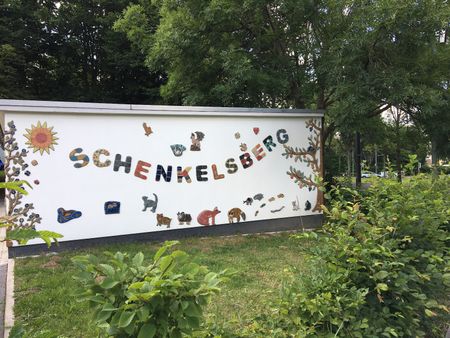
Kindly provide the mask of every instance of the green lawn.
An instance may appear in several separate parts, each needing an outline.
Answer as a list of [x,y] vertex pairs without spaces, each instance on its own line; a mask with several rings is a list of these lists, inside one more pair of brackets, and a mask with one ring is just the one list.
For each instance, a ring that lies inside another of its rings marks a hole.
[[[207,311],[207,317],[236,328],[245,325],[247,319],[266,311],[265,305],[276,296],[284,269],[289,266],[302,267],[302,258],[297,248],[300,243],[289,238],[290,234],[285,233],[274,235],[238,236],[222,238],[195,238],[183,240],[177,247],[189,253],[196,262],[207,266],[214,271],[230,268],[239,271],[237,275],[222,288],[222,293],[214,297]],[[76,252],[63,253],[53,257],[46,256],[16,259],[15,276],[15,312],[16,320],[24,325],[28,337],[99,337],[100,334],[91,320],[90,311],[85,303],[77,302],[75,295],[77,285],[72,278],[74,270],[70,260],[74,255],[87,253],[100,254],[105,250],[135,253],[141,251],[149,257],[155,252],[159,244],[149,243],[147,244],[135,244],[117,245]]]

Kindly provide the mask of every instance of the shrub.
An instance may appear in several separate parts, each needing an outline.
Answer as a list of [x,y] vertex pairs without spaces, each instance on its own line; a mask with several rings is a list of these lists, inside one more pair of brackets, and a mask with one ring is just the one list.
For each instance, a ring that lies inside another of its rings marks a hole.
[[305,275],[291,271],[287,278],[272,318],[263,323],[266,332],[279,332],[273,336],[320,337],[422,337],[426,335],[439,334],[439,330],[430,319],[449,314],[445,304],[448,300],[450,277],[448,230],[450,203],[448,196],[450,189],[450,178],[443,176],[433,180],[429,177],[419,176],[401,184],[390,180],[380,180],[369,189],[364,198],[356,191],[351,192],[352,200],[348,200],[349,189],[344,193],[336,188],[332,193],[334,198],[328,209],[324,207],[327,221],[321,232],[296,235],[298,239],[306,238],[313,243],[300,249],[309,256],[309,273]]
[[107,262],[102,262],[99,258],[92,255],[74,257],[73,261],[81,270],[75,278],[79,280],[84,289],[81,295],[81,300],[87,300],[94,309],[94,318],[98,325],[104,328],[109,335],[117,337],[136,337],[140,338],[163,337],[180,337],[184,334],[190,335],[196,330],[200,328],[204,307],[207,303],[210,296],[220,291],[219,284],[224,281],[228,273],[224,271],[220,273],[209,272],[207,268],[191,262],[187,254],[181,251],[174,251],[168,254],[167,250],[178,242],[168,242],[158,250],[150,264],[144,264],[144,255],[140,252],[132,258],[125,254],[118,252],[114,254],[106,253],[109,258]]

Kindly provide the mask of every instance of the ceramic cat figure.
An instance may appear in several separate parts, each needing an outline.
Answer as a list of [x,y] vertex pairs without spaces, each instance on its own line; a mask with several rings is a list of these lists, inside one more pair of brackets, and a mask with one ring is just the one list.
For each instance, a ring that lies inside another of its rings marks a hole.
[[148,208],[152,209],[150,211],[154,213],[155,213],[158,203],[158,199],[157,195],[153,193],[155,200],[150,200],[147,196],[143,196],[142,198],[144,202],[144,209],[141,211],[145,212]]
[[168,217],[166,217],[162,214],[157,214],[157,226],[166,225],[168,229],[169,228],[170,228],[171,221],[172,219]]
[[198,223],[202,225],[208,226],[211,225],[215,225],[215,219],[216,215],[220,213],[221,211],[220,212],[216,206],[212,211],[210,210],[205,210],[200,213],[197,218]]

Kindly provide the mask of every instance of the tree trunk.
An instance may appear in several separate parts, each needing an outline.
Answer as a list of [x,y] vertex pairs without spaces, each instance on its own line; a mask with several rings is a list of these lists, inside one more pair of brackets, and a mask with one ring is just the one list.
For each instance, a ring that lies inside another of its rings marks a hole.
[[401,161],[400,154],[401,156],[400,142],[400,115],[398,115],[395,122],[396,122],[396,162],[397,174],[397,178],[398,182],[401,182],[402,180],[401,165]]
[[355,144],[355,168],[356,186],[357,188],[361,188],[361,146],[360,133],[356,131]]
[[375,163],[374,161],[375,169],[375,173],[378,174],[378,156],[377,147],[375,144]]
[[432,137],[431,144],[431,157],[432,165],[435,166],[437,165],[438,159],[436,143],[436,141],[434,137]]
[[350,177],[352,176],[352,168],[351,164],[352,158],[351,149],[348,149],[347,152],[347,176]]

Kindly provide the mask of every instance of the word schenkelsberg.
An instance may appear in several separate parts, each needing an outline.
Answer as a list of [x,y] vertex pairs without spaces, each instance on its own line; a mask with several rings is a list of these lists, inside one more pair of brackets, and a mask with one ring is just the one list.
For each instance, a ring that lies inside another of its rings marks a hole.
[[[125,173],[130,173],[132,168],[133,160],[131,156],[127,156],[124,161],[121,154],[115,154],[114,164],[108,158],[110,152],[105,149],[98,149],[93,154],[93,164],[101,169],[113,165],[113,170],[117,172],[123,167]],[[261,161],[266,155],[262,144],[257,144],[251,150],[252,156],[248,151],[239,156],[239,162],[244,170],[250,167],[255,163],[253,156],[257,161]],[[70,152],[69,157],[72,162],[78,162],[74,164],[74,168],[82,168],[88,165],[90,161],[89,155],[83,154],[83,148],[76,148]],[[134,168],[134,176],[143,180],[147,180],[152,164],[141,160],[138,160]],[[160,181],[162,177],[165,182],[172,182],[173,166],[169,164],[166,169],[163,165],[158,164],[156,167],[155,181]],[[192,167],[185,167],[177,166],[176,173],[177,182],[181,184],[184,180],[188,183],[192,183],[191,174]],[[204,182],[208,181],[208,165],[197,165],[195,168],[195,175],[198,182]],[[237,172],[239,168],[234,158],[230,158],[225,161],[225,165],[228,174],[233,174]],[[288,142],[289,137],[285,129],[279,129],[276,134],[276,139],[279,144],[284,144]],[[269,135],[262,142],[267,151],[271,152],[277,145],[274,141],[273,137]],[[211,164],[212,179],[217,180],[223,179],[225,175],[220,173],[216,164]]]

